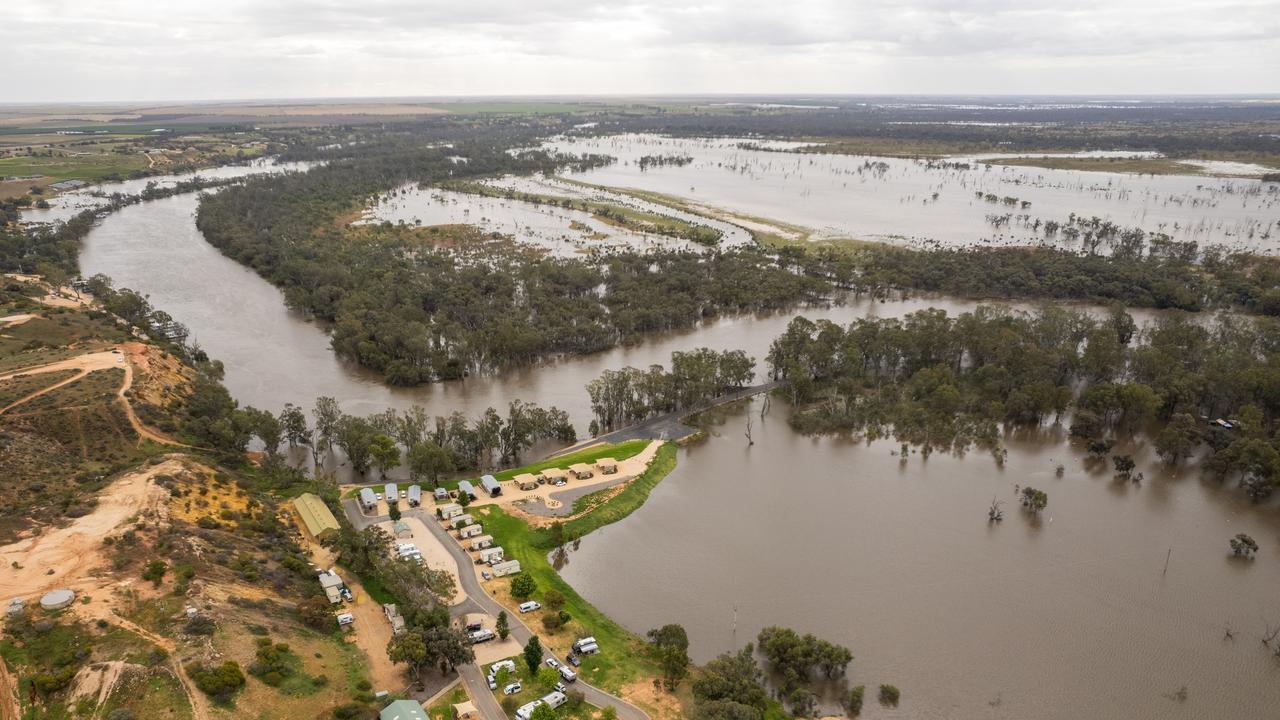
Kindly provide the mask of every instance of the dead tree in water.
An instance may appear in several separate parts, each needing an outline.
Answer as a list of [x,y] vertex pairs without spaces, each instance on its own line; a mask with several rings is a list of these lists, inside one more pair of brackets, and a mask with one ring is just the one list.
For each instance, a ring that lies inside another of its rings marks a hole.
[[1003,521],[1003,512],[1000,506],[1004,503],[994,497],[989,509],[988,514],[989,523],[998,522]]
[[746,419],[746,423],[745,436],[748,441],[749,446],[755,445],[752,436],[752,418],[750,414],[748,414]]

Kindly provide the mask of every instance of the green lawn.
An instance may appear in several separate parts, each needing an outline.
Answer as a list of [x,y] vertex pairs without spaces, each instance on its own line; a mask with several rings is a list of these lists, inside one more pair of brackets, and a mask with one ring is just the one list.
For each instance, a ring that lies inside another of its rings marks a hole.
[[[548,561],[546,556],[552,547],[547,531],[531,529],[522,519],[508,514],[496,506],[484,506],[474,511],[482,517],[485,528],[504,549],[507,558],[520,560],[522,571],[535,578],[539,589],[535,597],[543,599],[547,590],[556,589],[566,597],[565,609],[586,633],[595,637],[601,648],[600,654],[583,658],[579,674],[593,684],[615,693],[621,686],[638,678],[657,675],[657,667],[647,653],[644,641],[623,628],[591,605],[566,583]],[[621,493],[598,505],[585,516],[566,525],[566,537],[573,537],[621,519],[639,507],[652,489],[674,467],[676,446],[664,443],[653,462],[642,476],[632,481]],[[534,627],[535,633],[543,628]]]

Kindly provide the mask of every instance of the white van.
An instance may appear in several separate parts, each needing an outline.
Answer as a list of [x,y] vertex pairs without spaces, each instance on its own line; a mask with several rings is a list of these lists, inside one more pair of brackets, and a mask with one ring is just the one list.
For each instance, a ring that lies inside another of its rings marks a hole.
[[531,600],[522,603],[518,606],[519,610],[522,614],[534,611],[540,609],[541,607],[540,603],[536,601]]
[[336,619],[340,627],[345,627],[354,623],[354,616],[350,613],[341,613],[336,616]]

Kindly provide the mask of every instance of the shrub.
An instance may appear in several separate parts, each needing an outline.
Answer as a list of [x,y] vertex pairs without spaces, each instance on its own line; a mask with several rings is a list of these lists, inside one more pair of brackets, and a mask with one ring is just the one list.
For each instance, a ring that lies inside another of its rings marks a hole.
[[543,616],[541,621],[545,629],[549,632],[555,632],[562,628],[564,624],[559,615],[554,615],[548,614]]
[[331,711],[337,720],[350,720],[359,716],[362,710],[362,706],[356,703],[347,703],[336,707]]
[[900,698],[900,693],[899,689],[892,685],[888,684],[881,684],[879,687],[879,700],[882,705],[889,706],[897,706]]
[[543,603],[551,610],[555,612],[559,612],[564,607],[566,600],[565,596],[557,590],[553,589],[548,589],[544,595]]
[[533,577],[526,573],[522,573],[515,576],[511,582],[511,592],[514,597],[521,600],[528,599],[537,589],[537,584]]
[[216,667],[206,666],[198,662],[187,665],[185,669],[189,677],[193,679],[199,689],[220,702],[228,702],[237,690],[243,687],[246,681],[245,677],[238,663],[233,660],[229,660]]
[[135,717],[132,711],[126,708],[118,708],[111,711],[105,716],[105,720],[134,720]]
[[849,717],[857,717],[860,713],[862,708],[865,686],[859,685],[850,689],[844,705]]

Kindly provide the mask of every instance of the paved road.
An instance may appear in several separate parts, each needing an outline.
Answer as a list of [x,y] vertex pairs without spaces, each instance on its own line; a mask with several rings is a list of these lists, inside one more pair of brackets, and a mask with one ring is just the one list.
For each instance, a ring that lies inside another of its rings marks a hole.
[[[458,564],[459,578],[467,599],[450,607],[450,614],[455,617],[474,612],[482,612],[495,617],[506,609],[484,591],[476,574],[473,559],[441,525],[431,509],[422,507],[403,510],[404,514],[419,518],[444,545]],[[478,709],[487,720],[505,720],[507,716],[488,686],[484,671],[474,663],[459,668],[460,675]],[[648,715],[638,708],[579,679],[573,687],[583,693],[587,702],[598,707],[613,706],[620,720],[649,720]],[[346,515],[357,530],[388,520],[388,516],[368,516],[362,513],[355,498],[349,498],[342,501]],[[520,620],[518,613],[507,613],[511,635],[523,646],[534,633]]]

